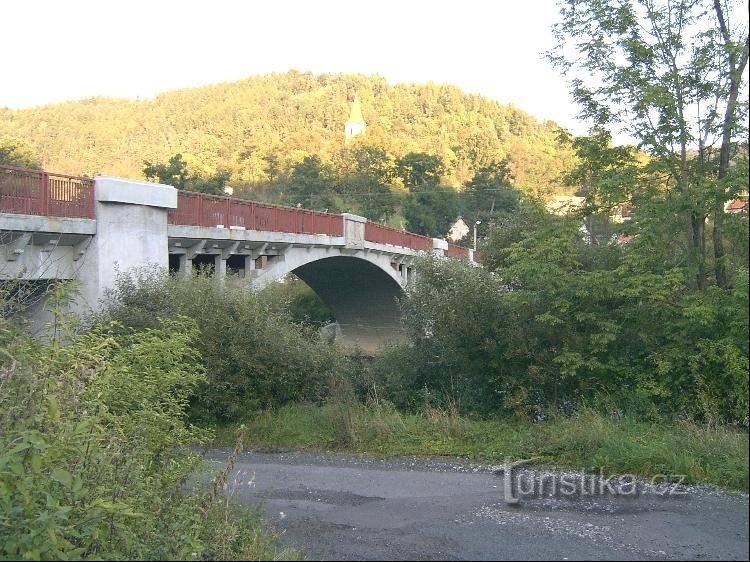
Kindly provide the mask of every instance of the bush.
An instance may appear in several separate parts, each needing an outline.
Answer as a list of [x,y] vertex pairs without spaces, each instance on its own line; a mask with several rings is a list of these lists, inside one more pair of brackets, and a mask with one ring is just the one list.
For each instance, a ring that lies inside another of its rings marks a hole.
[[[120,326],[103,324],[88,332],[74,337],[63,348],[55,341],[45,345],[13,332],[7,324],[0,325],[3,344],[0,362],[0,558],[9,559],[196,559],[209,558],[220,548],[214,528],[228,516],[220,512],[222,504],[198,487],[186,488],[187,481],[202,467],[202,459],[190,449],[209,435],[189,424],[186,415],[188,400],[205,377],[194,345],[199,335],[195,321],[178,316],[144,330],[123,335]],[[248,545],[259,532],[259,519],[244,519],[243,539],[233,537],[229,544]],[[231,547],[223,550],[231,557],[251,554]]]
[[489,415],[513,415],[538,419],[552,412],[572,413],[582,406],[607,403],[639,419],[683,418],[713,424],[748,425],[748,272],[739,267],[732,288],[692,287],[690,272],[677,267],[653,270],[650,247],[643,240],[628,247],[586,245],[578,231],[578,219],[551,217],[533,208],[523,210],[494,232],[482,255],[485,267],[478,268],[453,260],[425,257],[418,263],[416,281],[409,289],[403,310],[411,344],[383,355],[372,368],[386,388],[386,397],[402,408],[420,409],[428,395],[443,407],[452,401],[462,412]]
[[314,327],[292,322],[288,309],[273,298],[230,283],[221,286],[212,278],[200,275],[187,279],[142,271],[133,276],[121,276],[115,289],[109,293],[104,312],[97,319],[98,324],[113,321],[136,330],[154,326],[161,319],[183,315],[196,321],[200,335],[195,342],[207,377],[198,386],[192,402],[192,414],[197,417],[223,421],[240,419],[250,411],[298,400],[319,401],[325,396],[328,378],[346,369],[346,360],[336,349],[322,340]]

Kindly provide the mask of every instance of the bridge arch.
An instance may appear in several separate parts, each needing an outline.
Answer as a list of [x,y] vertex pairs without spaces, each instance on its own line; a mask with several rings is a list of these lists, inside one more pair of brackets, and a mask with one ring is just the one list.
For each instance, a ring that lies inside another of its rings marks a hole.
[[281,260],[273,260],[255,281],[256,286],[261,286],[290,274],[297,276],[315,292],[332,312],[338,325],[337,339],[345,345],[357,346],[364,351],[372,353],[385,345],[400,342],[404,338],[401,327],[399,299],[404,295],[401,273],[391,265],[390,257],[376,254],[362,256],[348,254],[344,251],[305,249],[288,249]]

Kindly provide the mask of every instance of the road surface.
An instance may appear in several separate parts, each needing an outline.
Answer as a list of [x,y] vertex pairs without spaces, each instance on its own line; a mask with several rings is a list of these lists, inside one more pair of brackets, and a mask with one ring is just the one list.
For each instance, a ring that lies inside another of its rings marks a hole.
[[[285,544],[299,548],[311,560],[435,560],[520,559],[543,560],[618,559],[713,559],[748,560],[748,496],[723,493],[706,487],[681,487],[672,495],[644,487],[637,496],[595,495],[525,497],[518,505],[509,505],[504,498],[504,476],[493,472],[497,467],[478,465],[458,459],[407,458],[387,459],[330,453],[294,452],[267,454],[249,451],[240,455],[228,490],[236,500],[250,504],[262,503],[265,516]],[[229,450],[214,449],[207,456],[218,465],[228,457]],[[526,474],[541,474],[531,469]]]

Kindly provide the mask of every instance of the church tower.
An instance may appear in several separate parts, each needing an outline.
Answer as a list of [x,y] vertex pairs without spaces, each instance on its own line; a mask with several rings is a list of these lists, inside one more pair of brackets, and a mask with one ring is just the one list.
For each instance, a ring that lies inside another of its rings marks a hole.
[[345,137],[346,141],[350,140],[354,137],[365,132],[366,124],[363,118],[361,108],[361,103],[358,95],[355,95],[353,103],[352,103],[350,115],[348,120],[345,124]]

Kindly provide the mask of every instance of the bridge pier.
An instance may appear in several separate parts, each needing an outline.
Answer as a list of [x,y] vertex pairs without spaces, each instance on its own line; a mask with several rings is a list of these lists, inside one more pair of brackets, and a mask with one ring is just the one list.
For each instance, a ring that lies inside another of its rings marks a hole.
[[95,184],[96,233],[86,254],[83,266],[77,273],[82,285],[81,299],[78,304],[79,312],[86,313],[97,308],[98,303],[107,290],[115,285],[117,275],[147,265],[168,270],[167,211],[177,207],[177,190],[171,186],[109,177],[96,177]]

